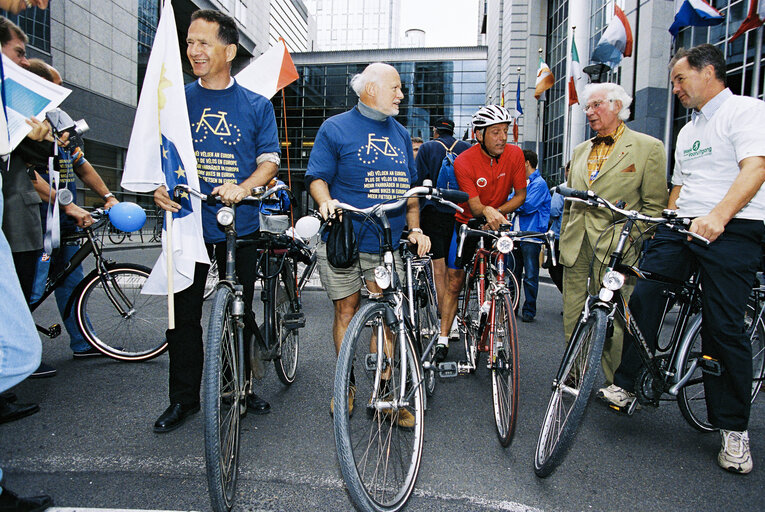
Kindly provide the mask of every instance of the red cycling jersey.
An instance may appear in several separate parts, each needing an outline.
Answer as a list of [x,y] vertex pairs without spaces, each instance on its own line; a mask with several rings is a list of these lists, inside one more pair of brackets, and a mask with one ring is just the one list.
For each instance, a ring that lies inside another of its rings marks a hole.
[[[509,194],[515,189],[516,195],[519,190],[526,188],[525,160],[522,149],[514,145],[508,144],[498,160],[488,157],[481,149],[480,145],[476,144],[459,155],[454,161],[455,175],[461,190],[469,194],[470,198],[478,196],[483,205],[498,208],[507,202]],[[472,217],[470,209],[466,203],[462,205],[464,212],[455,214],[456,222],[465,223]]]

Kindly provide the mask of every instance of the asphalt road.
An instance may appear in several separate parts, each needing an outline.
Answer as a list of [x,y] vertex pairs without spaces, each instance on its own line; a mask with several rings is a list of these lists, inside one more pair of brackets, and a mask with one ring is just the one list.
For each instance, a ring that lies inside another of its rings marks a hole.
[[[414,511],[539,510],[616,510],[655,511],[678,510],[762,510],[765,506],[765,447],[765,414],[762,397],[754,404],[749,432],[756,470],[746,476],[728,474],[715,465],[720,435],[698,433],[685,423],[675,404],[667,401],[657,410],[642,410],[633,417],[618,416],[593,400],[570,455],[552,476],[543,480],[533,474],[532,459],[542,416],[548,400],[550,383],[562,354],[561,295],[550,283],[541,284],[536,322],[529,324],[519,323],[521,364],[519,424],[512,446],[502,449],[496,439],[493,423],[490,380],[485,368],[476,375],[439,380],[435,395],[429,401],[424,452],[417,488],[407,508]],[[9,489],[28,495],[44,492],[53,495],[57,506],[179,510],[208,510],[201,414],[194,416],[181,429],[162,435],[152,433],[152,423],[167,405],[167,354],[147,363],[129,364],[104,359],[73,361],[66,333],[54,340],[43,340],[43,360],[59,369],[56,378],[28,380],[15,388],[21,400],[39,402],[40,413],[0,427],[0,459]],[[308,291],[304,296],[308,325],[302,330],[298,379],[290,388],[282,385],[271,368],[257,389],[274,407],[268,416],[247,415],[243,423],[237,510],[302,511],[352,510],[337,463],[329,407],[334,366],[330,304],[323,291]],[[113,259],[152,264],[158,249],[110,252]],[[43,326],[56,321],[54,302],[51,298],[35,315]]]

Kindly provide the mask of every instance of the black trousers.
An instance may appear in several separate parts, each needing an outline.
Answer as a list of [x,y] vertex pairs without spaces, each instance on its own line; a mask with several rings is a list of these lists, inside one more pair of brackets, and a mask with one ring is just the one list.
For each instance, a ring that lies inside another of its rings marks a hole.
[[25,300],[29,302],[33,289],[36,271],[37,263],[40,257],[41,250],[14,252],[12,254],[15,268],[21,287]]
[[[208,269],[208,265],[196,263],[193,285],[175,294],[175,329],[166,331],[169,348],[169,403],[195,404],[200,401],[200,389],[204,357],[201,322],[204,291]],[[243,297],[246,309],[254,323],[252,307],[256,275],[257,249],[253,244],[236,249],[236,271],[238,279],[243,287]],[[209,255],[215,252],[221,279],[225,276],[226,249],[224,242],[213,244],[206,244]],[[252,334],[252,329],[246,326],[244,335],[247,341]],[[245,357],[246,365],[250,358]]]
[[[762,221],[732,219],[721,236],[707,248],[687,241],[685,236],[660,227],[646,252],[642,269],[686,280],[697,267],[700,271],[700,281],[702,289],[702,348],[705,354],[720,360],[724,369],[721,376],[703,375],[709,422],[720,429],[743,431],[747,429],[750,411],[752,377],[751,346],[745,334],[744,315],[747,299],[751,291],[761,256],[761,241],[765,228]],[[661,294],[664,285],[639,279],[629,302],[630,309],[649,346],[655,351],[658,327],[664,304]],[[642,362],[631,336],[626,331],[621,363],[614,377],[614,384],[632,392]]]

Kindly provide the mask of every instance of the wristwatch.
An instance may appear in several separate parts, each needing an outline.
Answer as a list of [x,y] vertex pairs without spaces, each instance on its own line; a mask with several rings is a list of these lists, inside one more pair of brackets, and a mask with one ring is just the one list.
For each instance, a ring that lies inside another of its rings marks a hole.
[[114,194],[110,192],[109,192],[103,196],[102,197],[104,201],[108,200],[108,198],[113,197],[114,197]]
[[411,232],[418,233],[422,234],[423,232],[424,231],[420,228],[418,227],[416,228],[411,228],[409,231]]

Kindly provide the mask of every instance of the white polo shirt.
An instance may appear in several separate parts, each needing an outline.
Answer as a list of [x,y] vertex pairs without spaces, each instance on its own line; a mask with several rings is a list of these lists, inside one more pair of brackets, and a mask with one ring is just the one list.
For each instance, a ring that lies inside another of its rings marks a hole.
[[[693,218],[706,215],[724,198],[740,171],[739,164],[743,159],[753,156],[765,156],[765,102],[751,97],[737,96],[726,88],[704,105],[700,112],[694,111],[690,122],[681,129],[677,139],[675,154],[675,167],[672,179],[673,186],[682,186],[677,202],[678,216]],[[765,220],[765,187],[761,187],[755,197],[736,214],[735,218],[759,220]]]

